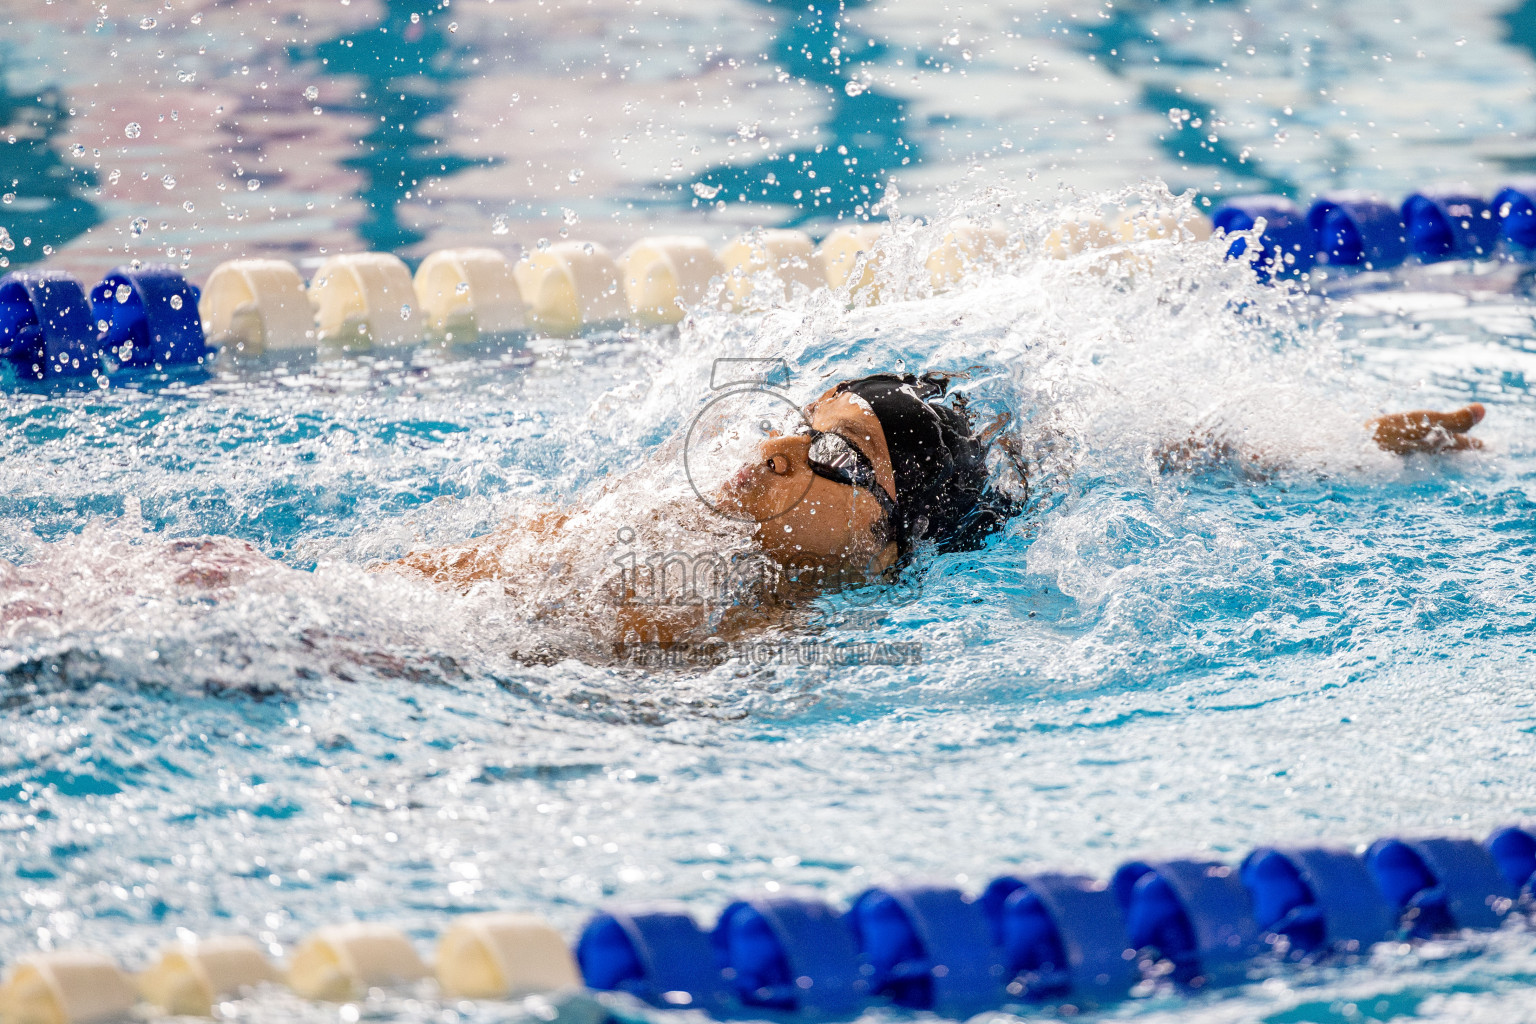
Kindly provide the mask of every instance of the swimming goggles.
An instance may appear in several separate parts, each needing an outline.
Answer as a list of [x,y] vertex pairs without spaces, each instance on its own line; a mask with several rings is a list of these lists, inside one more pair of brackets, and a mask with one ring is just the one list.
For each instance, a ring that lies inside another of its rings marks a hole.
[[888,523],[892,520],[896,505],[878,481],[874,467],[867,455],[845,437],[839,434],[811,429],[806,432],[810,440],[807,458],[808,468],[815,474],[831,481],[867,490],[880,505]]

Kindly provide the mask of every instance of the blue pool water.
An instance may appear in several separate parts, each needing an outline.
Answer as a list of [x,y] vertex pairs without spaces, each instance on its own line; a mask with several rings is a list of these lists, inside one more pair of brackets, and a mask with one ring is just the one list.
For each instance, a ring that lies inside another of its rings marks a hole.
[[[0,958],[85,943],[135,964],[176,933],[247,932],[282,950],[315,925],[354,917],[403,924],[425,943],[453,912],[524,907],[571,933],[601,901],[679,898],[705,913],[741,893],[809,889],[843,900],[878,879],[936,877],[976,889],[1001,870],[1070,867],[1106,874],[1130,856],[1200,852],[1233,859],[1261,840],[1361,842],[1402,830],[1476,834],[1536,812],[1531,672],[1536,476],[1530,384],[1536,306],[1508,268],[1417,270],[1320,300],[1260,286],[1212,246],[1146,243],[1060,262],[1030,255],[933,297],[893,259],[892,303],[854,310],[825,292],[758,316],[700,312],[679,332],[630,330],[338,359],[259,360],[92,390],[16,388],[0,399]],[[231,253],[528,241],[541,232],[619,240],[673,227],[722,238],[741,223],[829,225],[823,208],[779,195],[698,208],[665,179],[723,188],[751,123],[774,128],[767,155],[812,134],[858,136],[860,99],[905,120],[901,144],[868,131],[869,160],[899,182],[900,210],[929,217],[896,251],[921,254],[953,214],[984,211],[1035,242],[1061,218],[1164,196],[1152,185],[1115,192],[1145,173],[1204,191],[1365,184],[1392,190],[1447,174],[1487,187],[1528,160],[1532,63],[1501,4],[1367,17],[1352,7],[1064,8],[1058,13],[891,4],[856,8],[871,84],[824,105],[827,72],[755,59],[784,41],[823,45],[816,22],[765,3],[633,17],[628,10],[455,5],[412,23],[410,5],[354,2],[314,15],[295,4],[171,14],[23,15],[7,86],[17,97],[52,82],[77,120],[15,144],[39,164],[11,205],[55,226],[56,263],[85,269],[186,247],[194,277]],[[700,511],[676,455],[718,358],[784,358],[799,402],[843,376],[896,366],[965,369],[978,408],[1017,416],[1036,484],[1032,509],[980,552],[923,559],[893,587],[821,601],[817,622],[766,635],[768,662],[658,669],[602,656],[611,612],[594,586],[626,551],[704,553],[740,540]],[[1493,935],[1378,950],[1357,966],[1285,971],[1194,1000],[1156,988],[1102,1016],[1155,1021],[1531,1020],[1532,936],[1515,923]],[[449,595],[367,566],[572,504],[593,509],[552,540],[513,546],[519,590]],[[1371,450],[1360,424],[1380,411],[1486,404],[1483,453],[1402,461]],[[1199,429],[1263,452],[1278,468],[1266,478],[1159,473],[1157,449]],[[400,56],[385,29],[411,33],[439,69],[384,97],[366,76]],[[374,1019],[420,1021],[516,1014],[391,994],[363,1008]],[[338,1011],[266,993],[225,1007],[226,1017],[332,1020]],[[420,136],[371,163],[350,147],[382,115]],[[249,190],[250,168],[294,149],[298,122],[326,124],[303,158]],[[375,58],[335,80],[372,98],[332,99],[318,63],[361,47]],[[461,160],[424,201],[398,175],[435,153]],[[1225,122],[1214,144],[1186,120],[1168,140],[1170,92]],[[854,216],[870,178],[832,161],[834,209]],[[871,644],[921,655],[916,665],[825,664]],[[47,196],[49,157],[82,160],[76,191]],[[616,117],[625,103],[651,103],[574,139],[553,122]],[[161,135],[153,151],[128,144],[117,120]],[[322,114],[295,98],[315,80]],[[72,131],[102,159],[72,156]],[[154,103],[123,86],[153,80]],[[1059,178],[1093,199],[1057,196]]]

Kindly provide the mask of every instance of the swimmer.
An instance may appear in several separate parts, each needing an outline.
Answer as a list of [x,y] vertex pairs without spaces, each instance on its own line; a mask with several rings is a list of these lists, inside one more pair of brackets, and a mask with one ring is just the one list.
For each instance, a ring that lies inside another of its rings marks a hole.
[[[940,553],[975,549],[1024,508],[1028,482],[1015,440],[1005,432],[1006,418],[979,430],[962,396],[947,397],[951,376],[932,372],[921,376],[879,374],[838,383],[808,406],[802,431],[771,436],[760,444],[756,458],[731,477],[717,497],[716,507],[755,523],[755,544],[780,570],[770,596],[744,602],[723,620],[709,623],[708,636],[727,636],[781,621],[784,607],[837,589],[881,580],[923,546]],[[1380,449],[1403,456],[1480,448],[1481,443],[1467,433],[1484,417],[1484,407],[1475,403],[1453,412],[1416,411],[1382,416],[1366,423],[1368,435]],[[494,580],[511,586],[500,551],[509,534],[500,531],[459,545],[420,552],[374,568],[401,571],[458,590]],[[672,643],[700,635],[701,615],[691,621],[618,600],[618,642]],[[1235,460],[1263,464],[1263,459],[1210,436],[1196,436],[1160,452],[1164,470],[1196,470]],[[552,512],[516,529],[543,534],[558,532],[573,513]]]

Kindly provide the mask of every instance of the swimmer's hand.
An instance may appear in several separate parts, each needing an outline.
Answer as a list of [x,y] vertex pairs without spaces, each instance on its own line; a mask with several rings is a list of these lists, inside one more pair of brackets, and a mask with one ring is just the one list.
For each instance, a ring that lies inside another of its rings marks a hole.
[[1485,408],[1479,403],[1473,403],[1453,412],[1417,411],[1390,414],[1370,420],[1366,425],[1375,443],[1385,451],[1400,455],[1464,450],[1482,448],[1482,442],[1466,433],[1484,418]]

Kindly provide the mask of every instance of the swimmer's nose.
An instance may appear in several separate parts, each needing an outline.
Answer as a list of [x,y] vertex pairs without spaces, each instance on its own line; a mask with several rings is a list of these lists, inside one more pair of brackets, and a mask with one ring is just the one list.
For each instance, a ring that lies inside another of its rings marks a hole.
[[790,474],[796,465],[803,461],[803,455],[809,444],[808,439],[795,435],[780,435],[771,437],[763,442],[760,448],[764,468],[776,475],[782,476]]

